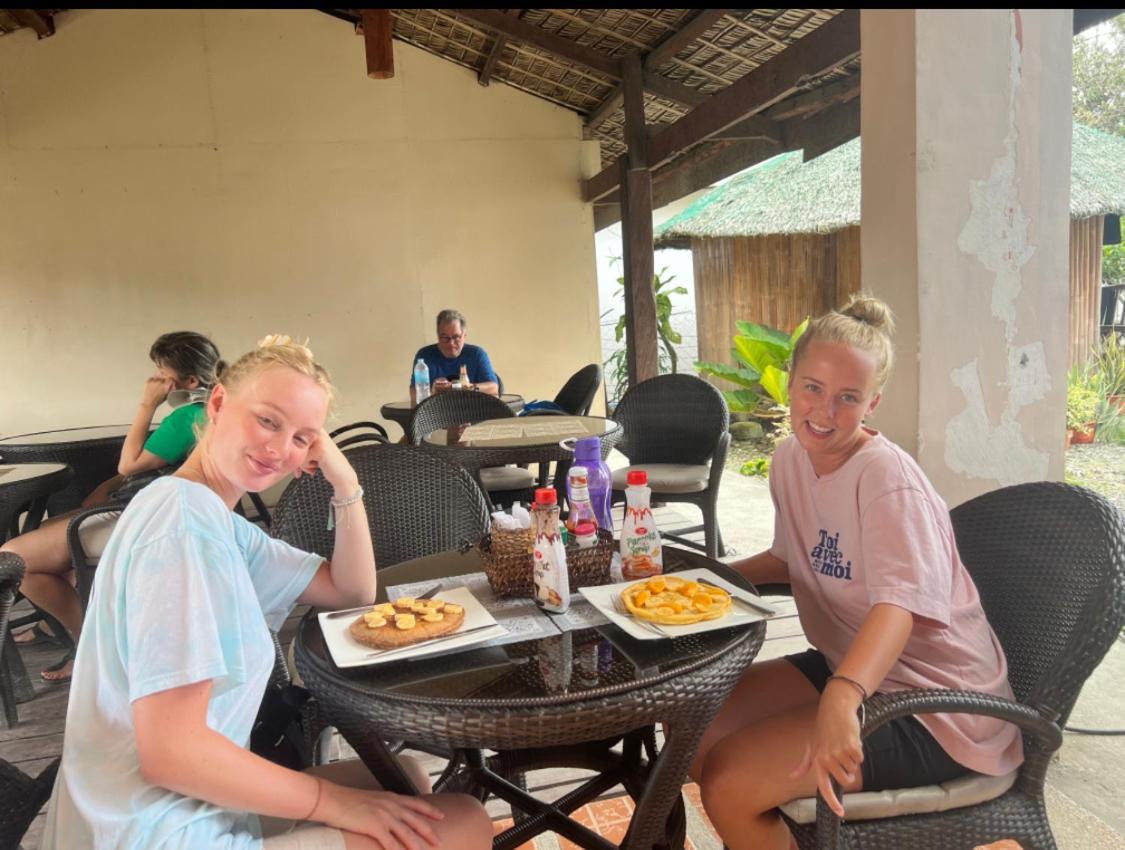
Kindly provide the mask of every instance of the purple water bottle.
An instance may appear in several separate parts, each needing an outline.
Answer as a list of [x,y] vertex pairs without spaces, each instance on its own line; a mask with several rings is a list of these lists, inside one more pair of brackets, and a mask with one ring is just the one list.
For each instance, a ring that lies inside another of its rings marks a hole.
[[614,525],[610,508],[612,491],[612,474],[610,468],[601,458],[601,440],[596,435],[577,439],[574,450],[575,456],[574,465],[586,467],[588,474],[588,487],[590,499],[599,527],[613,531]]

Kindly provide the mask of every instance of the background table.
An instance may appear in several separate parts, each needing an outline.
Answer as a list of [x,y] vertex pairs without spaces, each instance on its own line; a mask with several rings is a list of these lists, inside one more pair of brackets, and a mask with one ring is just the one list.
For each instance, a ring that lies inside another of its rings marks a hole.
[[[614,845],[565,816],[620,782],[638,803],[624,846],[635,850],[663,842],[682,847],[684,831],[681,787],[702,733],[760,647],[765,633],[765,622],[668,640],[636,641],[611,624],[568,631],[556,636],[362,668],[338,669],[328,655],[315,611],[302,620],[294,647],[297,667],[328,721],[337,727],[385,786],[401,791],[404,780],[388,758],[382,739],[403,740],[458,752],[441,785],[444,789],[493,792],[528,814],[494,840],[498,850],[516,847],[542,831],[553,830],[584,847],[608,850]],[[481,571],[478,553],[443,553],[380,570],[380,601],[387,586]],[[528,769],[566,765],[596,770],[597,775],[552,805],[538,801],[508,780]],[[666,546],[665,563],[669,571],[705,566],[745,588],[750,585],[734,571],[697,553]],[[657,754],[653,728],[667,722],[669,735]],[[486,760],[483,749],[499,752]],[[621,741],[622,753],[610,749]]]
[[127,424],[64,429],[9,436],[0,438],[0,463],[62,463],[70,466],[74,474],[70,482],[50,496],[47,503],[47,514],[53,516],[75,509],[100,484],[116,475],[122,447],[129,428]]
[[[380,409],[380,415],[385,419],[397,423],[406,432],[415,408],[408,399],[404,401],[390,402],[383,405]],[[513,411],[518,413],[524,407],[524,398],[517,394],[505,393],[500,395],[500,399],[506,403]]]
[[588,416],[545,416],[487,420],[471,427],[492,425],[507,426],[514,423],[521,423],[534,428],[579,426],[582,430],[581,434],[559,434],[555,436],[528,436],[475,440],[464,440],[465,428],[439,429],[423,438],[422,445],[443,453],[479,477],[480,468],[510,464],[557,463],[554,482],[559,504],[564,504],[566,492],[566,474],[573,461],[573,451],[560,446],[560,440],[597,435],[601,441],[601,456],[603,461],[624,435],[624,427],[612,419]]

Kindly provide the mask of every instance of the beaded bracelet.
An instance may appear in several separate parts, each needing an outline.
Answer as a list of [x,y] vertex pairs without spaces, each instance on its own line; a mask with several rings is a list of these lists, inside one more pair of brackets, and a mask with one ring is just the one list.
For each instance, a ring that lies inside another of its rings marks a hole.
[[[327,526],[327,530],[333,530],[336,524],[335,517],[336,513],[339,509],[347,507],[360,501],[365,493],[361,485],[354,494],[348,497],[339,499],[335,498],[330,499],[330,507]],[[343,527],[347,528],[350,527],[349,520],[349,514],[345,513]]]

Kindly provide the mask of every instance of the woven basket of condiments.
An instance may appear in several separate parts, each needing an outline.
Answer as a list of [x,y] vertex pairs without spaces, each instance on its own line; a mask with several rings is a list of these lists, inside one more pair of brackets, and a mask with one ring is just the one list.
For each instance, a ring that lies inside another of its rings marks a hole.
[[[497,529],[494,523],[491,532],[480,541],[479,546],[486,576],[493,591],[497,596],[507,596],[532,598],[534,594],[533,571],[533,550],[535,535],[532,528],[515,531]],[[566,557],[571,591],[575,592],[579,587],[606,584],[610,582],[610,565],[615,546],[612,531],[597,529],[597,543],[588,548],[579,548],[572,538],[566,546]]]

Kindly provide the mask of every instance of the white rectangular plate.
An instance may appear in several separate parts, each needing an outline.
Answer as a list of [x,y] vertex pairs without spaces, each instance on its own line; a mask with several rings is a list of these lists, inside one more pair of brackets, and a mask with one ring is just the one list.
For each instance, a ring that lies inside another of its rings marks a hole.
[[463,648],[492,640],[507,634],[507,630],[502,627],[467,588],[460,587],[442,591],[435,596],[444,601],[463,606],[465,617],[461,630],[466,630],[482,626],[494,626],[458,639],[453,637],[433,645],[422,643],[409,649],[393,650],[393,656],[381,659],[379,651],[361,644],[352,637],[349,631],[350,626],[361,613],[355,615],[329,619],[330,612],[320,612],[318,617],[325,640],[335,663],[340,668],[363,666],[453,652]]
[[[707,620],[692,624],[680,625],[660,625],[672,637],[677,637],[751,623],[766,619],[777,612],[769,604],[753,594],[737,587],[706,568],[695,568],[670,574],[681,578],[707,582],[728,591],[733,596],[747,600],[770,611],[770,615],[750,610],[734,602],[729,614],[716,620]],[[612,598],[636,581],[627,581],[609,585],[582,587],[578,591],[608,619],[632,637],[641,640],[661,640],[663,636],[641,625],[631,617],[617,613],[613,606]]]

